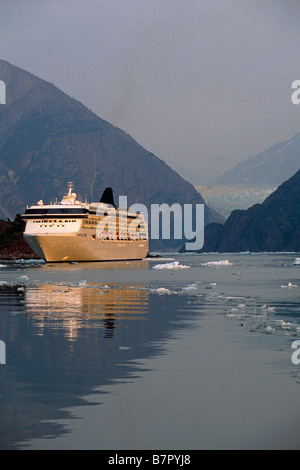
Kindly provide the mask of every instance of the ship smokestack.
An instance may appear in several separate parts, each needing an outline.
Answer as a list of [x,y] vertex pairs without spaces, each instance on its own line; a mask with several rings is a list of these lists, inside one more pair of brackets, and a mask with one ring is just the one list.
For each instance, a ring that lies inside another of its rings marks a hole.
[[114,200],[113,192],[111,187],[109,187],[105,189],[100,200],[100,203],[103,203],[111,205],[115,207]]

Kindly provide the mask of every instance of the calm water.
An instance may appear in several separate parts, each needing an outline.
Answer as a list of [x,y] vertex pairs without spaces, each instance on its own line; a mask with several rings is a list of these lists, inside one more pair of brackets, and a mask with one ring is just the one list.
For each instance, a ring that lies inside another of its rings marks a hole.
[[[292,343],[300,337],[300,266],[293,266],[297,254],[183,255],[169,255],[164,260],[154,259],[142,262],[50,265],[36,262],[2,262],[0,269],[0,339],[6,346],[5,364],[0,365],[0,449],[161,449],[300,448],[300,367],[292,362]],[[169,263],[169,269],[156,269],[158,265]]]

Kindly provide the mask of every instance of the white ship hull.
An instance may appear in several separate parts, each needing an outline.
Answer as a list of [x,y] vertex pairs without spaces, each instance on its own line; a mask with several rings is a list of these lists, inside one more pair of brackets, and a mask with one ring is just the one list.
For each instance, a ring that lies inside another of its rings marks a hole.
[[148,240],[123,240],[109,240],[91,239],[86,235],[67,234],[51,235],[47,234],[43,235],[23,235],[28,244],[35,252],[39,257],[47,262],[79,262],[102,261],[137,260],[144,259],[148,253]]

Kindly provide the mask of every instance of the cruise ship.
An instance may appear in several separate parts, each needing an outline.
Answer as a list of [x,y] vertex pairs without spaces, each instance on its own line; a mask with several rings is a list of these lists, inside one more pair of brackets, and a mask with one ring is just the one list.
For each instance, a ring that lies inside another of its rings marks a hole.
[[24,237],[28,244],[40,258],[48,262],[79,262],[102,261],[140,260],[147,256],[149,247],[148,236],[148,228],[143,215],[115,206],[112,188],[106,188],[99,202],[95,203],[80,202],[73,190],[73,184],[69,183],[67,192],[60,202],[45,204],[42,200],[26,209],[22,217],[26,223]]

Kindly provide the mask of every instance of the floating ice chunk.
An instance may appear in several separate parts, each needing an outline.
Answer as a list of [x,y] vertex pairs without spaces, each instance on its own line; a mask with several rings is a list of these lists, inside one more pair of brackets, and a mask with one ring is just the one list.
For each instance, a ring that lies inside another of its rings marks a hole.
[[153,266],[153,269],[186,269],[191,267],[189,266],[181,265],[178,261],[174,261],[174,262],[162,264],[160,264]]
[[230,320],[232,319],[236,319],[237,317],[238,316],[234,313],[230,313],[232,314],[226,314],[226,318]]
[[264,331],[266,334],[272,334],[274,332],[274,328],[273,328],[270,326],[269,326],[265,328]]
[[20,259],[16,260],[16,263],[19,264],[45,264],[46,262],[44,260],[40,259]]
[[266,304],[265,304],[261,306],[261,309],[267,311],[271,311],[269,312],[274,311],[276,310],[276,307],[272,307]]
[[267,311],[272,312],[274,312],[276,309],[276,307],[267,306]]
[[0,268],[4,268],[8,266],[6,265],[0,264]]
[[219,261],[211,261],[206,263],[202,263],[202,266],[232,266],[233,264],[228,261],[230,260],[221,260]]
[[296,331],[297,331],[298,328],[296,324],[293,324],[289,322],[286,322],[282,320],[280,321],[281,325],[280,325],[283,330]]
[[294,285],[290,282],[289,281],[288,285],[281,285],[282,288],[296,288],[299,286],[295,285]]
[[293,264],[296,265],[300,265],[300,258],[296,258]]
[[175,261],[175,259],[174,258],[162,257],[157,257],[159,258],[153,257],[155,258],[145,258],[146,261],[159,261],[157,260],[162,261]]
[[157,291],[158,294],[169,294],[167,295],[171,294],[171,291],[168,289],[161,287],[163,288],[158,288]]
[[24,276],[17,276],[16,279],[21,280],[29,280],[29,277],[26,275],[22,275]]
[[198,288],[196,284],[193,284],[182,288],[183,291],[188,292],[194,291],[198,290]]
[[150,292],[154,292],[160,294],[158,295],[162,295],[167,294],[168,295],[172,294],[172,290],[171,292],[169,289],[162,287],[155,289],[150,289]]
[[225,296],[222,298],[226,301],[242,301],[247,299],[244,297],[229,296]]

